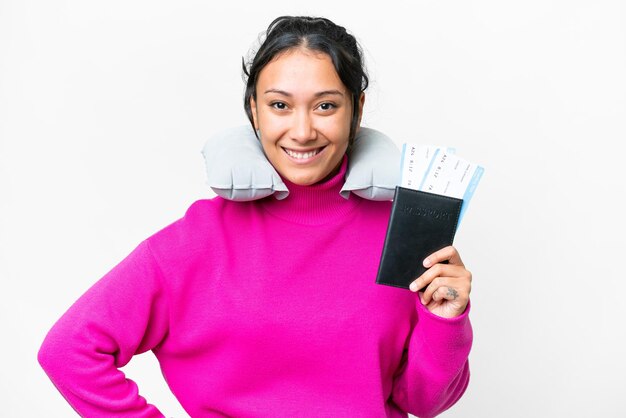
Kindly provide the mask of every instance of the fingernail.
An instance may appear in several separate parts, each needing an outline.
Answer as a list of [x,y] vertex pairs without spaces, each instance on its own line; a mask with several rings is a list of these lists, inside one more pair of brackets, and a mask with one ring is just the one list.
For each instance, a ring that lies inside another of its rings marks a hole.
[[423,295],[420,295],[420,300],[423,305],[425,305],[425,301]]
[[423,264],[425,267],[429,267],[431,263],[430,259],[429,258],[425,258],[427,259],[424,259]]
[[417,291],[417,286],[416,282],[412,282],[410,285],[410,290],[414,292]]

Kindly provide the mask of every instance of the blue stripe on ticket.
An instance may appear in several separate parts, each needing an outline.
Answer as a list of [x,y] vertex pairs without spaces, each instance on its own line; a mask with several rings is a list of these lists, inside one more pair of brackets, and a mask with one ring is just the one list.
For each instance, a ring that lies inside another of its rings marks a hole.
[[480,166],[477,166],[465,192],[463,198],[463,202],[461,208],[458,224],[460,224],[468,205],[482,176],[484,172],[484,168]]

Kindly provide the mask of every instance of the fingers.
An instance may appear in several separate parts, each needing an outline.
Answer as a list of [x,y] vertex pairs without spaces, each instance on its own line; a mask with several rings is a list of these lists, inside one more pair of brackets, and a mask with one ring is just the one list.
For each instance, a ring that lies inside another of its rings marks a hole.
[[457,290],[453,288],[445,286],[442,286],[432,293],[432,298],[435,302],[439,302],[444,299],[449,300],[455,300],[460,296]]
[[448,260],[450,264],[464,266],[464,265],[458,252],[454,246],[449,246],[437,251],[430,255],[424,260],[423,265],[428,268],[438,263]]
[[452,246],[448,246],[430,255],[424,260],[423,264],[427,269],[422,275],[411,283],[410,290],[416,292],[421,289],[420,298],[422,304],[432,313],[445,317],[453,317],[462,313],[466,308],[469,301],[469,296],[471,289],[472,274],[466,269],[456,249]]
[[421,300],[424,305],[428,305],[431,301],[440,302],[444,300],[454,301],[462,305],[465,305],[469,299],[469,295],[471,288],[470,281],[463,277],[437,277],[429,285],[421,296]]
[[469,275],[471,281],[471,274],[462,266],[450,264],[437,264],[424,272],[421,276],[411,283],[410,288],[411,291],[416,291],[427,286],[436,278],[440,276],[453,277]]
[[472,274],[463,266],[448,264],[436,264],[425,272],[410,285],[410,290],[414,292],[421,290],[425,291],[421,297],[424,304],[428,304],[431,300],[440,301],[444,299],[449,300],[457,300],[463,303],[468,300],[471,289]]

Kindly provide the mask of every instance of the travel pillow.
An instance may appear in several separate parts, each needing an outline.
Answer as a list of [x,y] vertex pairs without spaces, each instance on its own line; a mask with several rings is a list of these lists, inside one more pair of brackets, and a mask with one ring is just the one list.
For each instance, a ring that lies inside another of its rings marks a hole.
[[[273,194],[276,199],[283,199],[288,196],[289,191],[279,175],[264,154],[262,147],[250,125],[244,125],[220,131],[211,136],[207,141],[202,151],[205,161],[207,176],[207,183],[216,194],[228,200],[247,201],[263,198]],[[350,192],[368,200],[393,200],[395,187],[399,183],[400,169],[400,151],[393,141],[382,133],[370,128],[361,127],[356,136],[348,162],[348,166],[344,185],[339,194],[348,200]]]

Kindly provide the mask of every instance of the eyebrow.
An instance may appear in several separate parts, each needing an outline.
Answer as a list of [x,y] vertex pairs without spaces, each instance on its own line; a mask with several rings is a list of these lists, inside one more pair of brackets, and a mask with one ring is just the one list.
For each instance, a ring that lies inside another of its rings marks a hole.
[[[315,93],[315,97],[319,97],[327,95],[337,95],[344,96],[344,95],[341,91],[334,89],[330,89],[332,90],[326,90]],[[271,93],[275,93],[283,95],[288,97],[292,97],[292,94],[283,90],[270,88],[272,89],[265,90],[264,94]]]

